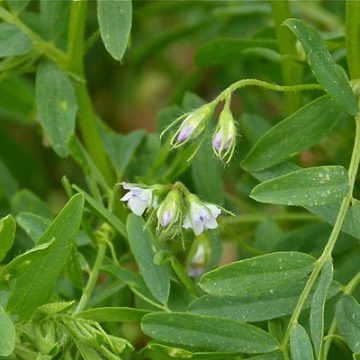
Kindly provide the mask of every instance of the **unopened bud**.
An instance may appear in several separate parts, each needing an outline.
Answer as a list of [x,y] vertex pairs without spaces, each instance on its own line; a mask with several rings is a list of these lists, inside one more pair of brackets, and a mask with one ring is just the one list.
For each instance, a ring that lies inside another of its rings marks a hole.
[[181,202],[179,193],[177,189],[172,189],[168,194],[165,199],[160,205],[157,212],[157,216],[160,227],[166,228],[170,226],[176,222],[180,214],[180,210]]
[[213,148],[217,156],[222,160],[229,162],[233,154],[235,148],[236,142],[236,126],[230,109],[226,104],[225,106],[221,113],[220,113],[218,125],[214,133],[212,144],[213,144]]
[[190,113],[182,122],[179,128],[173,137],[171,143],[174,147],[179,146],[185,143],[190,140],[194,139],[202,133],[205,129],[209,118],[213,110],[212,106],[210,104],[206,104]]

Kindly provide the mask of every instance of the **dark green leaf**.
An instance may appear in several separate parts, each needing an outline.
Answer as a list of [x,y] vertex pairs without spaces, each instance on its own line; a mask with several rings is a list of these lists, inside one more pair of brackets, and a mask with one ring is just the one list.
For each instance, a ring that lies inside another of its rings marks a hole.
[[27,189],[22,189],[17,192],[12,198],[10,202],[12,212],[16,214],[23,212],[31,213],[35,214],[44,218],[52,218],[53,214],[48,205],[34,193]]
[[46,230],[50,224],[50,220],[41,216],[36,215],[32,213],[25,212],[21,212],[16,216],[16,220],[20,227],[24,229],[33,242],[35,243],[39,240],[42,235]]
[[73,135],[75,130],[75,118],[77,109],[77,105],[74,90],[72,84],[66,74],[50,62],[41,62],[38,68],[36,79],[36,99],[40,122],[56,153],[60,156],[64,157],[68,155],[67,142],[71,135]]
[[104,307],[102,308],[95,308],[86,310],[79,313],[76,315],[79,317],[96,321],[100,323],[105,322],[140,322],[144,315],[148,314],[150,311],[133,308],[123,307]]
[[276,41],[269,39],[239,39],[226,38],[222,39],[217,39],[203,45],[196,51],[195,59],[198,65],[210,65],[226,63],[237,61],[241,58],[243,51],[248,48],[259,47],[265,47],[276,48]]
[[113,226],[116,231],[123,236],[126,237],[126,231],[125,226],[120,219],[113,214],[107,209],[99,202],[93,198],[88,194],[78,187],[74,185],[74,189],[83,195],[87,204],[101,217],[106,221],[112,226]]
[[311,272],[315,259],[311,256],[306,254],[294,252],[279,252],[238,261],[218,268],[202,276],[199,284],[204,291],[213,295],[244,296],[254,296],[269,293],[277,289],[299,281]]
[[276,125],[264,134],[256,143],[241,164],[244,169],[251,172],[258,171],[271,167],[319,142],[336,124],[338,120],[344,116],[344,110],[329,96],[323,96],[306,105],[302,108]]
[[18,184],[12,174],[2,160],[0,158],[0,174],[1,172],[0,181],[0,197],[4,197],[9,201],[18,189]]
[[351,350],[355,353],[360,353],[360,306],[359,302],[355,300],[352,296],[347,295],[341,298],[338,303],[336,307],[336,316],[337,326],[340,334],[345,340]]
[[108,52],[117,60],[121,61],[126,49],[129,40],[132,18],[132,7],[131,0],[98,0],[97,11],[100,33],[105,46]]
[[15,342],[16,336],[15,331],[15,327],[11,319],[5,312],[1,306],[0,307],[0,356],[8,357],[13,351],[15,347]]
[[103,136],[106,149],[108,153],[112,163],[117,171],[121,177],[130,161],[134,155],[137,148],[145,136],[145,132],[141,130],[130,133],[126,135],[117,134],[113,133],[107,133]]
[[15,221],[12,215],[7,215],[7,216],[1,219],[0,222],[0,261],[3,260],[7,253],[10,249],[12,247],[13,243],[15,237],[16,225]]
[[[341,230],[355,237],[360,239],[360,201],[353,199],[352,202],[352,206],[349,207]],[[262,181],[268,180],[283,175],[287,174],[293,171],[300,170],[301,168],[293,163],[284,162],[278,165],[260,172],[252,173],[253,176]],[[317,215],[329,223],[334,224],[336,220],[339,210],[342,201],[338,201],[334,204],[328,204],[324,206],[303,206],[308,210]]]
[[297,324],[292,327],[291,331],[290,340],[290,347],[292,358],[294,360],[314,360],[313,352],[311,344],[309,337],[304,328],[301,325]]
[[260,202],[268,203],[300,206],[307,205],[314,206],[327,204],[336,202],[346,196],[349,190],[348,179],[346,170],[340,166],[322,166],[303,169],[296,171],[287,174],[264,182],[256,186],[252,191],[250,195],[252,198]]
[[323,343],[324,331],[324,316],[325,304],[327,295],[333,276],[333,270],[332,261],[330,260],[324,264],[320,278],[313,297],[311,306],[310,315],[310,332],[315,353],[316,358],[321,358],[322,347]]
[[337,65],[331,56],[324,42],[317,31],[299,19],[288,19],[283,23],[295,34],[302,45],[307,56],[307,60],[317,80],[331,96],[353,116],[357,115],[357,102],[343,70]]
[[18,314],[20,320],[26,320],[30,318],[38,307],[47,301],[50,296],[57,277],[65,265],[68,259],[81,221],[84,201],[82,194],[77,194],[72,197],[39,240],[38,244],[43,245],[55,239],[53,245],[41,253],[42,256],[29,266],[26,272],[24,272],[17,278],[8,303],[8,308],[10,312]]
[[[246,296],[216,296],[206,295],[199,298],[192,302],[188,309],[190,312],[202,315],[225,318],[247,322],[254,322],[268,320],[277,318],[292,314],[299,299],[299,297],[306,283],[306,279],[302,279],[296,282],[272,289],[267,292],[260,295],[256,294],[250,294]],[[340,286],[334,282],[328,294],[328,298],[332,297],[340,291]],[[310,307],[313,294],[312,292],[304,305],[304,309]]]
[[144,229],[145,222],[142,218],[130,213],[128,217],[126,229],[127,229],[129,243],[133,254],[135,258],[145,282],[151,292],[156,299],[162,303],[166,303],[169,297],[170,285],[169,271],[167,265],[156,265],[153,260],[155,254],[153,237],[149,229]]
[[12,12],[19,13],[26,8],[27,5],[29,4],[30,0],[7,0],[7,3]]
[[183,313],[154,313],[144,316],[142,323],[142,330],[149,336],[155,339],[172,344],[191,347],[211,351],[237,352],[252,353],[271,352],[277,350],[277,342],[271,335],[256,327],[248,324],[226,319],[214,318],[198,315]]
[[7,23],[0,23],[0,57],[16,56],[28,53],[32,48],[32,44],[31,40],[14,25]]

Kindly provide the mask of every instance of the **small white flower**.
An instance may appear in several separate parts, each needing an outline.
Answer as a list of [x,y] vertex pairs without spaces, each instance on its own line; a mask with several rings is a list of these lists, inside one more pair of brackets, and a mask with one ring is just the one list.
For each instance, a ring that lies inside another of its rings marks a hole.
[[214,229],[218,227],[216,219],[222,211],[218,207],[212,204],[203,204],[197,201],[191,201],[189,214],[185,218],[183,226],[185,229],[192,228],[196,236],[201,234],[204,229]]
[[153,202],[153,193],[152,195],[154,189],[147,189],[141,188],[125,182],[122,183],[123,189],[130,190],[119,200],[128,202],[128,206],[135,215],[141,216],[147,208],[151,206],[156,203],[156,198]]

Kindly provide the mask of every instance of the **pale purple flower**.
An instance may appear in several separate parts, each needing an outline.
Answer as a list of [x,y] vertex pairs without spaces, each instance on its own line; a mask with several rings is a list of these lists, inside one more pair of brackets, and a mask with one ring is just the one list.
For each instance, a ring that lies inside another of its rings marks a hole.
[[124,182],[123,181],[122,185],[124,189],[129,190],[120,200],[127,202],[128,206],[135,215],[141,216],[148,207],[152,206],[153,200],[153,195],[152,193],[154,189],[146,189]]
[[190,204],[190,209],[189,213],[185,218],[183,226],[185,229],[192,228],[196,236],[201,234],[205,229],[214,229],[218,227],[216,219],[222,211],[218,207],[212,204],[203,204],[194,200]]

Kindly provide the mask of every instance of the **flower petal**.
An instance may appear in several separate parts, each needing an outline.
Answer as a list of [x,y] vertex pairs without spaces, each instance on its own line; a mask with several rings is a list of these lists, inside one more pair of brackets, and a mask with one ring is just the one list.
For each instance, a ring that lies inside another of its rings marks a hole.
[[218,225],[216,219],[212,216],[208,218],[204,218],[203,221],[204,224],[206,228],[210,229],[214,229],[218,227]]
[[183,228],[187,229],[192,228],[192,224],[190,220],[189,216],[186,216],[184,220],[183,227]]
[[203,231],[204,229],[204,225],[202,221],[200,220],[199,220],[193,223],[193,230],[196,236],[200,235]]
[[131,191],[127,192],[120,200],[121,201],[126,201],[130,200],[130,199],[133,195]]
[[144,212],[147,207],[147,203],[143,201],[143,200],[136,196],[132,196],[130,200],[128,201],[128,205],[132,212],[136,215],[141,216]]
[[212,204],[206,204],[206,206],[210,211],[214,218],[216,218],[220,215],[221,211],[221,209],[216,206]]

